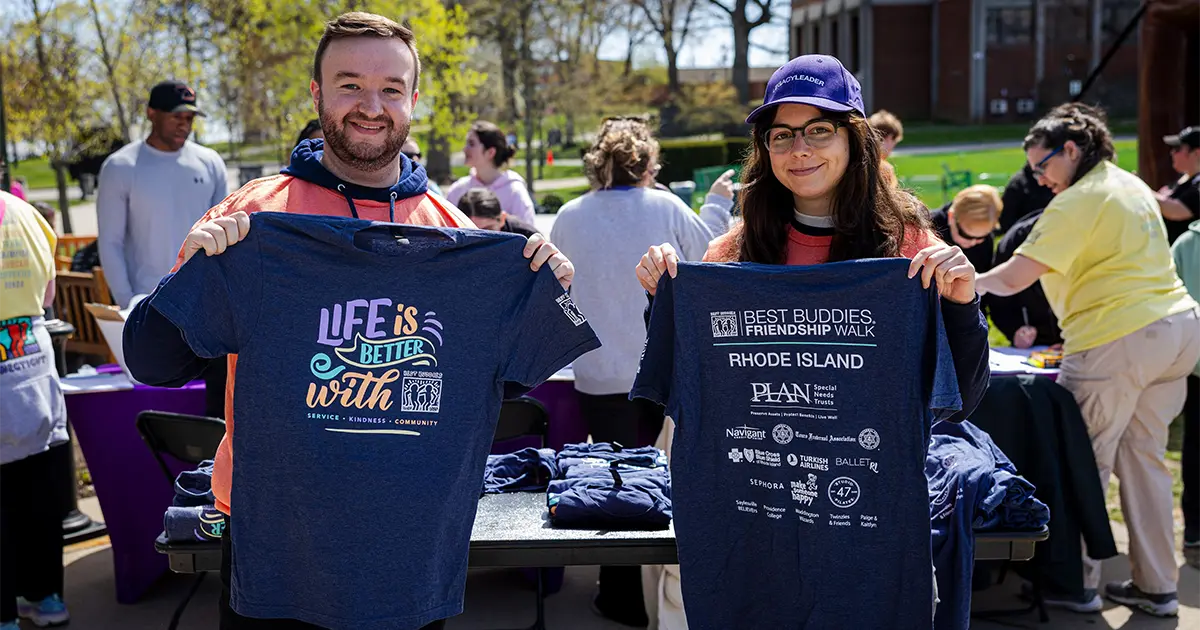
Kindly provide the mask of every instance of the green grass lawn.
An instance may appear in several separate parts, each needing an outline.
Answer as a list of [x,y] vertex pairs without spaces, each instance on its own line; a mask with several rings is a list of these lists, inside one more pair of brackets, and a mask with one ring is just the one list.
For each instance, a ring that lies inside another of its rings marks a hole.
[[[1033,121],[1025,123],[995,124],[983,125],[953,125],[921,123],[906,123],[904,127],[904,138],[901,147],[933,146],[951,144],[1012,141],[1019,142],[1027,133]],[[1136,119],[1127,121],[1111,121],[1110,129],[1114,135],[1136,135],[1137,131]]]
[[541,204],[547,196],[554,196],[559,198],[565,203],[583,195],[591,189],[587,186],[581,186],[583,187],[554,190],[534,193],[535,204]]
[[57,186],[54,172],[46,158],[23,159],[19,164],[10,164],[12,177],[20,177],[26,180],[26,188],[32,189],[41,188],[53,188]]
[[[915,192],[928,207],[937,208],[948,202],[956,190],[943,194],[940,181],[946,167],[954,171],[971,171],[973,183],[985,183],[1000,187],[1004,186],[1012,174],[1021,168],[1024,162],[1024,152],[1019,148],[976,151],[964,151],[895,157],[890,160],[904,185]],[[1117,162],[1121,167],[1131,171],[1137,168],[1137,141],[1131,140],[1116,142]]]
[[[541,179],[559,179],[581,177],[584,175],[582,167],[576,166],[546,165],[541,170],[542,175]],[[452,167],[453,178],[457,179],[465,176],[469,173],[469,168],[465,166]],[[526,173],[524,162],[514,162],[510,164],[510,169],[524,177]],[[538,176],[539,169],[535,163],[533,171],[535,178]]]

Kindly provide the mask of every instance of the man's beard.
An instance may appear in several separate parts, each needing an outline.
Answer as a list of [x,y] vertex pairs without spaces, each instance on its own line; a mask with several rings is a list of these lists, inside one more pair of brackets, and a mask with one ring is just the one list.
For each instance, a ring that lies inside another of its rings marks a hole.
[[385,142],[381,147],[362,143],[358,144],[351,142],[346,133],[345,128],[351,115],[348,115],[340,121],[336,120],[325,109],[322,101],[318,101],[318,111],[326,149],[332,151],[335,156],[344,163],[362,172],[377,172],[395,163],[409,133],[409,124],[407,120],[400,128],[395,129],[391,120],[385,117],[377,121],[357,120],[357,122],[366,122],[385,125],[386,131]]

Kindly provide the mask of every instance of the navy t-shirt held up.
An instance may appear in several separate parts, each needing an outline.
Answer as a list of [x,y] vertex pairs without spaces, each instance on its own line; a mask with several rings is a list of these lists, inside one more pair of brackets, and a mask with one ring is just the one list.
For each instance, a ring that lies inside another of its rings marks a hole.
[[416,628],[461,612],[470,538],[484,468],[504,393],[530,389],[600,342],[547,267],[534,274],[522,254],[525,238],[508,234],[375,223],[353,219],[264,212],[253,214],[247,238],[216,257],[196,255],[150,297],[150,303],[180,329],[196,355],[208,358],[239,354],[234,412],[237,422],[231,505],[237,505],[229,527],[233,545],[231,605],[241,616],[294,619],[338,630]]
[[907,277],[908,259],[849,261],[808,267],[748,264],[680,264],[677,278],[661,280],[653,308],[646,347],[632,394],[662,403],[676,422],[672,462],[672,495],[685,610],[692,630],[756,628],[931,628],[933,587],[925,456],[932,421],[951,416],[962,405],[936,292]]

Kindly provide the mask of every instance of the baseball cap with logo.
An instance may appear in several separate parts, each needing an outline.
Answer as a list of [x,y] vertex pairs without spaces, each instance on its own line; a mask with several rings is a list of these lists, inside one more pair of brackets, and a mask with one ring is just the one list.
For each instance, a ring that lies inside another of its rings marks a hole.
[[1200,148],[1200,127],[1194,126],[1190,126],[1185,128],[1175,135],[1164,136],[1162,140],[1170,147],[1177,147],[1181,145],[1186,145],[1193,150]]
[[745,122],[752,123],[769,108],[784,103],[797,103],[810,105],[823,110],[843,112],[854,111],[865,117],[865,112],[859,81],[833,56],[812,54],[800,56],[790,61],[775,72],[767,83],[763,104],[751,112]]
[[184,83],[179,81],[170,80],[161,82],[151,89],[148,105],[150,108],[169,113],[192,112],[199,116],[207,116],[204,112],[196,107],[196,92]]

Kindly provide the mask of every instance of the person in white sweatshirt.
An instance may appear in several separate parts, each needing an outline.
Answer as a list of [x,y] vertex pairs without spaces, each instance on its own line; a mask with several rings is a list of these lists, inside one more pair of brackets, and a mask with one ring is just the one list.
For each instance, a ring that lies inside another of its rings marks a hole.
[[508,143],[502,130],[493,123],[486,121],[476,121],[468,132],[464,152],[465,163],[470,169],[470,174],[455,181],[447,191],[446,197],[449,202],[456,205],[461,197],[469,190],[476,188],[486,188],[492,191],[500,201],[502,211],[529,225],[535,224],[535,207],[524,178],[506,166],[516,153],[516,147]]
[[[643,313],[648,300],[633,271],[649,246],[670,242],[685,260],[701,260],[712,238],[727,231],[731,218],[733,170],[723,174],[714,187],[699,216],[676,195],[653,188],[659,148],[648,125],[643,120],[622,118],[606,120],[583,161],[592,191],[561,206],[552,229],[551,240],[575,263],[576,274],[571,289],[572,298],[603,343],[601,348],[577,359],[573,365],[582,413],[594,442],[618,442],[628,447],[652,444],[664,423],[661,409],[645,400],[628,400],[645,340]],[[595,607],[604,617],[629,625],[644,626],[647,620],[642,601],[640,570],[636,567],[602,567]]]

